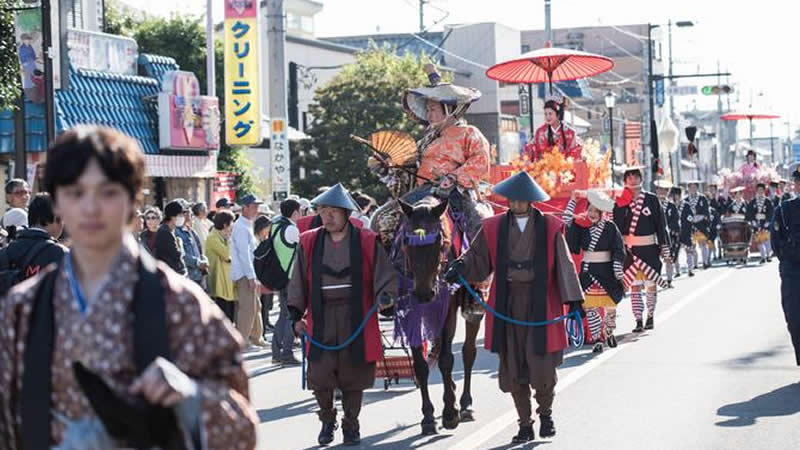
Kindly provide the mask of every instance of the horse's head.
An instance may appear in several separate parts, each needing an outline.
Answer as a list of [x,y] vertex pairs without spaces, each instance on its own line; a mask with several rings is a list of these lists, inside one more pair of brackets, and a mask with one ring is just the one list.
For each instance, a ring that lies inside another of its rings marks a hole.
[[447,200],[439,202],[434,197],[428,197],[412,205],[399,201],[405,218],[401,228],[403,248],[407,258],[413,279],[413,293],[419,301],[424,303],[431,301],[436,292],[436,283],[445,248],[450,243],[449,228],[443,224],[442,216],[447,209]]

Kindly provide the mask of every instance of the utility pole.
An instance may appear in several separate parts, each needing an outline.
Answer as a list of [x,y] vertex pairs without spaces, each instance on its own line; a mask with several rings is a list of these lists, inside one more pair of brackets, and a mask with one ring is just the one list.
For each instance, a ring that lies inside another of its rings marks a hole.
[[[653,167],[651,161],[659,159],[659,155],[657,143],[657,132],[655,122],[654,91],[653,93],[653,51],[652,30],[655,26],[648,23],[647,38],[648,59],[647,76],[647,90],[649,103],[648,108],[649,122],[647,127],[649,142],[649,152],[645,152],[644,161],[650,170],[645,172],[645,176],[652,178]],[[659,161],[662,167],[665,162]],[[673,178],[676,176],[673,172]],[[649,184],[644,185],[649,186]]]
[[545,34],[547,41],[552,44],[553,40],[553,34],[551,26],[551,0],[544,0],[545,6]]
[[52,29],[51,6],[51,0],[42,0],[41,3],[44,65],[45,85],[45,112],[46,144],[48,147],[55,141],[55,113],[54,102],[55,98],[54,85],[54,77],[52,56],[51,52],[52,48]]
[[25,105],[24,92],[20,92],[17,101],[17,108],[14,114],[14,128],[15,158],[14,171],[13,178],[27,179],[26,141],[25,120]]
[[674,82],[672,78],[673,74],[673,54],[672,31],[672,24],[671,19],[668,22],[668,43],[669,47],[668,64],[668,74],[670,78],[669,86],[670,90],[670,98],[669,102],[670,106],[670,118],[674,118],[674,98],[672,94],[672,89]]
[[[290,154],[288,146],[287,103],[287,85],[285,51],[285,23],[284,0],[267,0],[267,35],[269,52],[268,65],[270,74],[268,86],[269,94],[269,110],[271,122],[270,127],[270,153],[272,180],[272,200],[276,203],[285,199],[290,187]],[[278,178],[282,178],[280,185],[276,186]],[[281,125],[277,126],[279,120]]]
[[207,96],[215,96],[215,51],[214,28],[212,5],[212,0],[207,0],[206,23],[206,43],[207,51],[206,64],[207,86]]
[[[718,114],[718,150],[717,154],[714,159],[714,166],[713,168],[715,172],[719,169],[718,164],[719,155],[725,154],[721,151],[725,148],[724,129],[722,122],[720,118],[722,114],[722,96],[721,89],[718,95],[718,100],[717,104]],[[721,86],[720,63],[718,59],[717,64],[717,70],[718,74],[717,79],[717,85]]]
[[421,33],[425,31],[424,20],[424,6],[426,2],[426,0],[419,0],[419,32]]

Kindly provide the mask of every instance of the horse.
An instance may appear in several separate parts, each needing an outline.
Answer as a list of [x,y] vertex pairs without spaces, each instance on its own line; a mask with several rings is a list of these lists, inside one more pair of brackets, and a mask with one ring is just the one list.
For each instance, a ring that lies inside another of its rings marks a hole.
[[[443,378],[444,387],[442,425],[446,429],[455,429],[460,422],[474,420],[471,408],[472,400],[470,393],[472,367],[477,353],[476,342],[480,321],[467,320],[467,336],[462,353],[465,371],[464,391],[459,402],[461,410],[455,408],[456,385],[452,376],[454,361],[452,344],[456,329],[458,309],[464,303],[459,301],[463,289],[452,295],[441,276],[447,263],[459,254],[453,243],[460,244],[465,238],[461,236],[458,225],[448,207],[448,202],[428,196],[411,205],[400,200],[394,200],[380,209],[373,224],[382,222],[377,231],[385,236],[384,243],[388,245],[390,258],[400,275],[400,293],[395,311],[395,336],[411,348],[414,374],[422,396],[422,435],[436,433],[435,411],[428,392],[428,379],[432,362],[437,362]],[[434,343],[430,358],[426,360],[422,344],[427,341]],[[394,218],[392,211],[400,214]],[[473,311],[468,317],[476,317]]]

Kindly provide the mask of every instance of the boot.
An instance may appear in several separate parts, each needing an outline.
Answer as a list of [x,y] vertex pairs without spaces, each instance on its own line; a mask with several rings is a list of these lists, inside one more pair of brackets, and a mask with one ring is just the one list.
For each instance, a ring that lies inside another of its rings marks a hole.
[[688,271],[688,276],[690,277],[694,277],[695,275],[693,271],[691,270]]
[[646,330],[650,330],[654,329],[654,320],[652,316],[649,316],[646,321],[646,323],[644,329]]
[[324,446],[330,444],[333,440],[334,436],[334,432],[337,428],[337,424],[334,422],[323,422],[321,430],[318,437],[318,441],[319,445]]
[[553,420],[551,415],[540,415],[540,437],[545,438],[552,437],[556,435],[556,431]]
[[355,446],[360,444],[360,435],[359,431],[343,429],[343,444],[347,446]]
[[532,424],[526,425],[520,425],[518,434],[512,438],[512,443],[523,443],[531,441],[535,439],[535,436]]
[[641,319],[640,319],[636,321],[636,327],[631,331],[634,333],[639,333],[643,332],[643,323]]
[[603,347],[603,343],[601,342],[597,342],[594,346],[592,352],[595,353],[602,353],[604,349]]
[[616,348],[617,346],[617,341],[614,335],[612,334],[611,334],[607,337],[606,344],[611,348]]

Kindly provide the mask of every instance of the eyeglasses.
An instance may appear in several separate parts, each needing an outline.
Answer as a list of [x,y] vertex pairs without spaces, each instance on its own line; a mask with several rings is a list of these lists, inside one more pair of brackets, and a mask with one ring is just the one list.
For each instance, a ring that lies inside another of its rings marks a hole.
[[14,195],[29,195],[31,191],[26,189],[22,190],[16,190],[11,193]]
[[149,215],[144,218],[147,220],[158,220],[159,218],[157,216],[151,215]]

